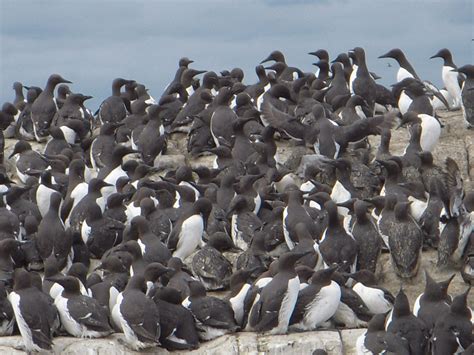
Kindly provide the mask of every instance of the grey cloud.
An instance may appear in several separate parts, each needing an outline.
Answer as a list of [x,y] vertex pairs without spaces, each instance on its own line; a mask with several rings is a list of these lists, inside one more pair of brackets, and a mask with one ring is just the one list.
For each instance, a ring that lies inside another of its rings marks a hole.
[[245,70],[247,84],[256,81],[254,66],[272,50],[279,49],[284,52],[289,63],[306,71],[314,70],[311,64],[314,58],[307,55],[308,51],[324,47],[334,56],[357,45],[366,48],[369,68],[383,77],[381,82],[387,85],[395,80],[396,65],[388,60],[381,60],[376,57],[394,47],[401,47],[421,76],[438,84],[441,80],[441,61],[427,59],[441,47],[450,47],[459,66],[472,61],[471,22],[472,5],[467,1],[376,1],[362,0],[330,1],[291,0],[241,1],[132,1],[20,1],[0,1],[0,103],[12,99],[11,83],[16,80],[43,86],[49,74],[57,72],[74,81],[73,90],[95,96],[90,102],[93,109],[109,94],[111,81],[117,76],[130,77],[146,84],[153,95],[158,96],[174,75],[179,57],[187,56],[195,60],[194,67],[215,71],[238,66]]

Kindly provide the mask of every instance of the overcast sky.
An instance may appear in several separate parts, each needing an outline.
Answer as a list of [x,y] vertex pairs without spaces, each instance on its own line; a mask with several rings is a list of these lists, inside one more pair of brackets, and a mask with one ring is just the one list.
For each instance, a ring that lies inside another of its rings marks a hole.
[[50,73],[59,73],[73,82],[71,90],[94,96],[88,105],[94,110],[110,93],[112,80],[117,77],[134,79],[145,84],[153,96],[159,97],[167,83],[173,78],[179,57],[187,56],[195,61],[193,68],[218,71],[240,66],[246,74],[244,81],[249,84],[256,81],[254,66],[276,48],[283,51],[289,64],[305,71],[315,70],[311,63],[316,59],[306,53],[325,47],[333,57],[356,46],[363,46],[366,50],[369,69],[382,77],[381,82],[387,85],[394,83],[397,67],[393,61],[376,57],[395,47],[402,48],[420,76],[441,85],[441,59],[428,60],[439,48],[447,47],[452,51],[455,63],[461,65],[474,63],[473,38],[473,0],[277,0],[250,1],[198,0],[147,1],[47,0],[0,0],[0,103],[13,100],[12,82],[19,81],[28,85],[44,86]]

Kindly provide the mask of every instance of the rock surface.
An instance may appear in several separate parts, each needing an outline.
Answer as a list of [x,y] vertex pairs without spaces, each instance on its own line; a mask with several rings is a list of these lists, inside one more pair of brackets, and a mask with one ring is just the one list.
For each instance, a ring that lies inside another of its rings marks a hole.
[[[284,354],[310,354],[318,348],[324,349],[330,354],[356,354],[355,341],[366,329],[338,330],[317,331],[274,336],[252,333],[241,333],[224,336],[201,345],[199,349],[186,353],[191,354]],[[460,111],[441,111],[440,116],[444,127],[439,143],[434,152],[435,162],[442,166],[446,157],[452,157],[458,164],[464,179],[464,186],[466,191],[474,190],[474,131],[466,129]],[[449,269],[440,270],[436,266],[437,253],[434,249],[423,252],[419,275],[412,280],[402,282],[395,274],[388,254],[382,254],[380,260],[380,285],[395,293],[403,286],[412,306],[417,296],[424,290],[424,270],[428,270],[435,280],[446,279],[454,273],[458,273],[449,287],[449,294],[454,295],[464,292],[467,286],[463,281],[457,270]],[[54,354],[139,354],[121,345],[122,334],[116,334],[104,339],[76,339],[69,337],[55,338]],[[194,167],[200,165],[212,166],[213,159],[209,156],[194,158],[186,154],[186,134],[176,133],[170,137],[168,152],[162,163],[163,169],[171,169],[186,163]],[[296,169],[302,156],[311,153],[304,148],[284,141],[279,143],[278,152],[291,168]],[[390,148],[392,154],[402,154],[408,140],[408,131],[404,128],[393,130]],[[23,352],[15,348],[22,344],[20,336],[0,338],[0,354],[22,354]],[[16,141],[7,139],[5,143],[5,156],[9,155]],[[151,353],[168,354],[165,349],[157,348],[144,352]],[[14,166],[12,161],[5,161],[13,178]],[[374,147],[378,147],[379,137],[372,137],[370,141]],[[470,292],[468,303],[474,307],[474,292]],[[42,145],[32,143],[34,149],[41,151]],[[173,354],[182,354],[180,351]]]

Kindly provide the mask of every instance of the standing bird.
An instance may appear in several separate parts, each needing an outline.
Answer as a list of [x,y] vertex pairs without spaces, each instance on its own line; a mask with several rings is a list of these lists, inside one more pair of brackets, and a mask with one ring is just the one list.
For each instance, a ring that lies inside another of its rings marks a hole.
[[448,287],[455,275],[455,274],[445,281],[437,282],[431,278],[427,271],[425,269],[426,282],[424,292],[418,296],[414,303],[413,314],[422,320],[431,331],[439,318],[445,317],[444,314],[449,311],[449,305],[451,302],[451,298],[448,294]]
[[[122,98],[120,90],[125,85],[134,83],[134,80],[127,80],[122,78],[118,78],[113,81],[112,86],[112,96],[109,97],[102,102],[98,110],[98,117],[101,123],[119,123],[125,118],[127,114],[127,110],[126,99]],[[128,106],[130,103],[128,101]]]
[[334,315],[339,305],[341,294],[340,286],[335,282],[330,279],[338,267],[333,267],[315,272],[310,280],[310,284],[299,292],[298,299],[295,308],[291,317],[290,322],[293,328],[304,330],[311,330],[315,329]]
[[[413,78],[417,80],[422,81],[418,75],[412,65],[410,64],[405,55],[399,48],[395,48],[384,54],[378,57],[381,58],[391,58],[397,61],[400,67],[397,73],[397,82],[400,82],[407,78]],[[427,89],[429,89],[433,94],[437,98],[443,103],[443,105],[449,108],[449,104],[445,98],[438,90],[434,85],[427,81],[423,81],[423,83]]]
[[458,67],[454,64],[451,52],[447,48],[443,48],[434,55],[430,57],[430,59],[437,58],[443,58],[442,78],[444,85],[450,96],[451,105],[449,106],[453,109],[459,109],[461,105],[461,84],[462,80],[461,76],[457,73],[455,71]]
[[324,204],[324,208],[327,212],[328,216],[328,225],[321,240],[319,248],[321,255],[326,265],[338,264],[343,270],[354,272],[356,265],[358,249],[358,245],[353,236],[347,233],[342,223],[338,213],[338,208],[335,202],[330,200]]
[[400,67],[397,73],[397,82],[399,82],[406,78],[414,78],[420,80],[417,74],[412,66],[408,61],[404,53],[398,48],[395,48],[377,58],[381,58],[379,59],[386,58],[390,58],[396,60],[400,66]]
[[256,299],[252,307],[249,318],[249,325],[252,330],[259,332],[269,332],[272,334],[283,334],[287,332],[290,319],[297,301],[300,284],[300,282],[295,270],[295,262],[306,254],[289,252],[280,256],[278,260],[278,272],[262,290]]
[[166,152],[167,144],[163,126],[161,122],[161,117],[160,113],[163,109],[163,106],[153,105],[148,108],[148,121],[138,138],[138,142],[136,142],[136,146],[141,153],[143,160],[146,164],[153,166],[154,164],[155,158]]
[[351,232],[355,240],[359,246],[357,260],[357,269],[360,270],[365,269],[375,273],[377,268],[378,262],[382,247],[383,241],[374,219],[368,215],[368,210],[369,204],[364,201],[357,200],[354,204],[355,221],[352,226]]
[[61,202],[61,196],[58,192],[51,193],[49,210],[44,216],[39,225],[36,240],[39,253],[43,261],[53,253],[58,258],[61,265],[65,266],[67,260],[66,259],[71,250],[72,242],[72,236],[66,234],[64,224],[60,218],[59,214],[59,210]]
[[67,123],[69,120],[76,119],[80,120],[83,124],[89,121],[89,114],[84,107],[84,102],[92,98],[92,96],[88,96],[78,93],[75,93],[68,95],[62,107],[58,110],[53,119],[52,125],[60,127]]
[[114,332],[110,326],[107,312],[96,299],[81,294],[79,279],[70,276],[58,278],[53,280],[61,285],[64,289],[61,294],[56,297],[55,304],[59,313],[62,325],[71,336],[82,338],[97,338],[104,337]]
[[167,95],[173,94],[173,88],[175,85],[180,83],[183,72],[187,69],[188,69],[189,64],[193,63],[194,61],[186,57],[181,57],[178,63],[178,69],[175,74],[175,76],[172,81],[168,84],[163,93],[162,97],[166,96]]
[[15,98],[13,102],[13,103],[18,110],[21,111],[23,110],[26,104],[26,101],[23,92],[24,86],[19,82],[14,82],[13,85],[13,89],[15,92]]
[[28,179],[30,174],[38,174],[48,168],[49,164],[45,158],[39,153],[33,150],[30,144],[23,140],[19,140],[15,145],[14,149],[10,155],[9,160],[17,154],[19,155],[16,158],[16,173],[21,182],[25,184]]
[[135,275],[130,278],[124,291],[120,293],[117,297],[116,303],[112,310],[112,316],[115,324],[119,325],[125,336],[125,342],[134,350],[139,350],[159,345],[160,332],[159,317],[159,312],[155,303],[145,295],[147,289],[145,279],[142,275]]
[[183,260],[194,252],[198,245],[202,244],[202,238],[206,223],[212,208],[212,204],[210,200],[206,198],[199,198],[193,205],[191,209],[184,214],[173,228],[169,236],[167,244],[169,249],[174,251],[173,256]]
[[449,307],[449,311],[437,319],[434,329],[432,340],[432,346],[434,350],[433,354],[449,354],[458,353],[459,350],[467,350],[465,353],[470,354],[468,348],[472,346],[474,338],[472,320],[473,315],[472,311],[469,307],[467,301],[468,295],[470,291],[470,286],[465,292],[454,297],[452,304]]
[[354,79],[352,83],[353,93],[360,96],[365,99],[369,108],[370,113],[373,115],[375,111],[376,85],[375,81],[370,74],[368,70],[365,57],[365,53],[364,49],[360,47],[356,47],[353,51],[355,56],[357,59],[358,68]]
[[31,118],[31,108],[34,102],[37,98],[39,94],[35,88],[30,88],[27,92],[27,101],[18,118],[16,125],[16,132],[19,138],[29,140],[35,140],[34,133],[33,124]]
[[56,308],[49,297],[41,291],[32,285],[32,278],[30,274],[23,269],[16,269],[14,277],[14,284],[13,291],[7,296],[12,305],[16,320],[27,352],[51,350],[53,343],[53,333],[54,324],[57,319],[57,312]]
[[229,107],[230,101],[233,96],[231,88],[224,87],[220,90],[214,101],[216,106],[215,110],[211,117],[210,126],[212,136],[217,147],[223,145],[229,147],[233,145],[233,124],[238,118],[237,114]]
[[52,74],[48,79],[45,89],[39,95],[33,103],[31,107],[31,119],[33,123],[33,127],[35,138],[39,143],[45,141],[48,135],[48,129],[58,109],[57,105],[54,98],[54,90],[57,85],[61,83],[72,83],[57,74]]
[[410,278],[416,276],[419,267],[421,256],[421,250],[423,242],[423,238],[421,230],[409,213],[409,209],[411,202],[398,202],[394,208],[395,224],[392,229],[388,233],[388,244],[393,265],[396,273],[403,278]]
[[187,307],[192,313],[196,321],[196,326],[200,339],[205,340],[211,340],[219,336],[237,331],[239,328],[234,318],[234,313],[232,307],[228,301],[211,296],[207,296],[204,286],[198,281],[189,281],[190,295],[188,299],[189,303]]
[[375,315],[376,314],[386,313],[392,308],[394,301],[393,295],[386,289],[377,286],[377,281],[374,273],[367,270],[361,270],[349,275],[355,282],[352,288],[360,297],[364,302],[371,313]]
[[463,112],[464,119],[468,128],[474,128],[474,65],[465,65],[457,69],[457,71],[466,75],[466,79],[462,86],[461,99],[461,105]]
[[386,331],[399,337],[405,338],[408,343],[409,353],[414,355],[417,354],[421,355],[426,353],[426,349],[428,344],[428,338],[429,336],[427,327],[422,320],[417,318],[411,313],[408,298],[401,288],[395,299],[394,307],[386,323]]
[[439,138],[441,134],[441,126],[438,120],[434,117],[432,115],[414,112],[415,111],[409,111],[403,115],[402,124],[406,123],[415,124],[420,124],[421,128],[420,145],[422,150],[425,151],[433,152],[438,142]]
[[14,312],[11,304],[8,300],[8,294],[4,284],[0,282],[0,336],[8,336],[12,335],[14,329],[15,321]]

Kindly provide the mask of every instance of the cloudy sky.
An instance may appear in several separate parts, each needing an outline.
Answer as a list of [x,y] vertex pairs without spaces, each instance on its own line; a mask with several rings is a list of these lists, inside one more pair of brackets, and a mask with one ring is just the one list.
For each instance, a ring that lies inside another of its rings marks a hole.
[[44,86],[50,73],[59,73],[73,82],[72,91],[95,96],[88,104],[94,109],[111,93],[110,84],[115,77],[133,78],[149,87],[152,95],[159,97],[164,88],[174,75],[179,57],[187,56],[195,61],[194,68],[218,71],[240,66],[244,71],[246,84],[256,82],[255,65],[275,49],[283,50],[289,64],[307,71],[315,70],[311,64],[315,59],[306,53],[325,47],[333,57],[356,46],[366,48],[369,69],[382,77],[381,82],[387,85],[394,83],[397,66],[390,60],[376,58],[393,47],[402,48],[422,78],[441,84],[441,59],[427,59],[442,47],[449,47],[458,66],[474,62],[473,24],[474,12],[471,0],[266,0],[258,1],[188,0],[150,1],[72,0],[0,0],[0,104],[13,99],[12,82],[19,81],[29,85]]

